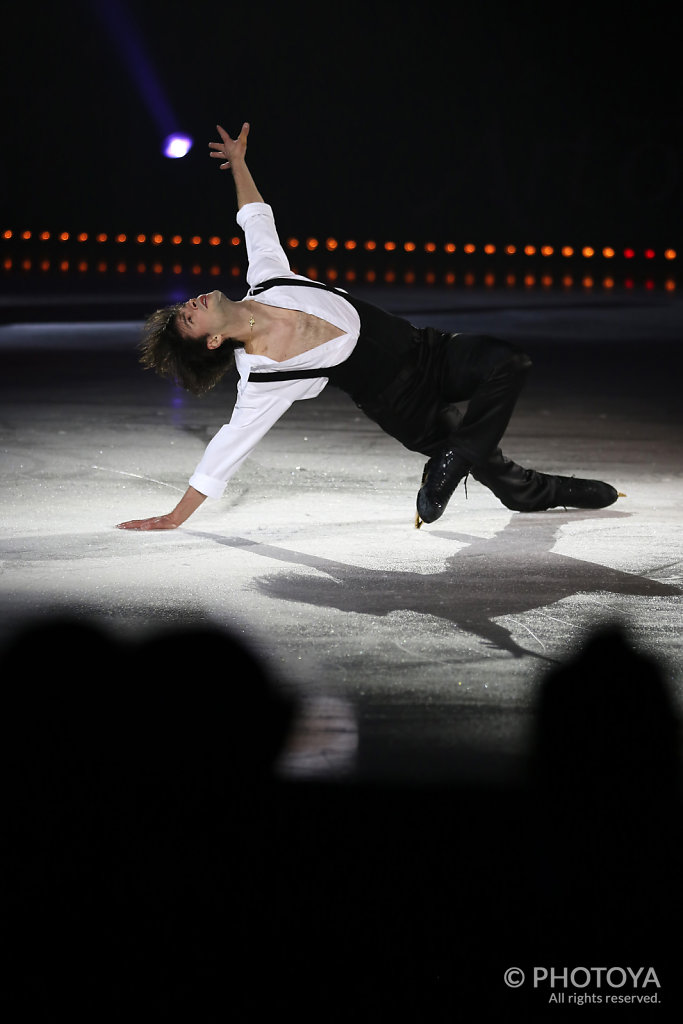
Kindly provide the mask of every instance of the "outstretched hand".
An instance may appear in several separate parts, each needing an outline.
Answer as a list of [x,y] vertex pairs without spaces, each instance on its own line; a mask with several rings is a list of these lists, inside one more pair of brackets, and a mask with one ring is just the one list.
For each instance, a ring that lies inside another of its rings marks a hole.
[[165,530],[176,529],[179,525],[170,514],[162,516],[139,520],[128,521],[123,523],[117,524],[117,529],[134,530],[143,530],[147,531],[154,530]]
[[165,515],[138,520],[128,521],[116,525],[118,529],[147,531],[175,529],[182,525],[205,500],[206,496],[190,485],[181,499],[171,513]]
[[212,151],[209,156],[225,161],[218,166],[220,170],[229,169],[232,162],[244,158],[247,147],[247,138],[249,131],[249,123],[245,122],[237,139],[232,139],[229,135],[220,125],[216,126],[221,138],[222,142],[210,142],[209,146]]

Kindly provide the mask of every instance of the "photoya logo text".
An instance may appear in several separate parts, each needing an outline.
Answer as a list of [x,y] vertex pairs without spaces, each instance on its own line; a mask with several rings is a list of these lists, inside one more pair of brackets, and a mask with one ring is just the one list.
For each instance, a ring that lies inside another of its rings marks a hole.
[[[608,966],[547,967],[537,966],[532,969],[533,988],[568,989],[586,989],[590,987],[597,989],[647,989],[653,991],[661,987],[654,967],[633,967]],[[504,978],[506,985],[511,988],[520,988],[527,979],[526,972],[517,966],[505,970]]]
[[661,987],[654,967],[625,968],[617,966],[607,967],[586,967],[580,966],[575,968],[533,967],[533,981],[534,989],[543,986],[584,989],[588,987],[620,989],[628,985],[629,988],[645,988],[651,985],[657,988]]

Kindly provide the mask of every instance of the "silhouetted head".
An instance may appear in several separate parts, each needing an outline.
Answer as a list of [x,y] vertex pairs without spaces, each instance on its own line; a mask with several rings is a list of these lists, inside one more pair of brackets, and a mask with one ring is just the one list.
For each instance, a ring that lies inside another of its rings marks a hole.
[[554,790],[560,800],[560,791],[596,802],[652,800],[671,795],[678,785],[678,723],[670,694],[665,684],[662,671],[654,661],[637,650],[622,628],[609,625],[594,635],[566,665],[552,672],[543,683],[538,701],[534,767],[537,782],[546,789]]

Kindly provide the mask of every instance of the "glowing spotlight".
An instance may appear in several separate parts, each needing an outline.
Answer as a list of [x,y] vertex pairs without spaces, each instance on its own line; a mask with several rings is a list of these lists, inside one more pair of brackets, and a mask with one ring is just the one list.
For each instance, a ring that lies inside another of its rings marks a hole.
[[193,144],[193,140],[184,134],[174,133],[165,138],[162,145],[162,151],[165,156],[172,159],[177,159],[186,156]]

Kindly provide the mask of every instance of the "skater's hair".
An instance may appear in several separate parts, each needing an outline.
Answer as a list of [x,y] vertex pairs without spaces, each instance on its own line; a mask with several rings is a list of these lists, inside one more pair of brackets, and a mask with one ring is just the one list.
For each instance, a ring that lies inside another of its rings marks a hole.
[[208,349],[209,333],[199,339],[180,332],[177,314],[184,304],[178,303],[155,311],[146,319],[139,347],[141,352],[140,362],[147,369],[152,369],[163,377],[174,381],[186,390],[198,396],[208,392],[234,365],[234,349],[237,342],[227,338],[219,348]]

